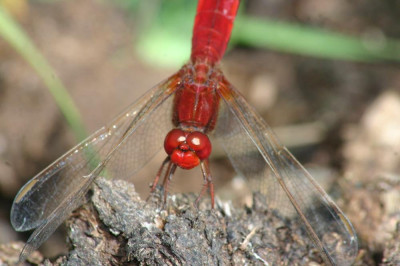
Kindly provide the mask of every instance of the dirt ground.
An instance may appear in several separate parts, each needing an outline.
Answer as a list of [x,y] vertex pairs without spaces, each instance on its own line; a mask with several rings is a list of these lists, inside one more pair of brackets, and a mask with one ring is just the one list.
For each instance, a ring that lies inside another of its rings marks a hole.
[[[235,47],[223,58],[222,67],[227,77],[243,94],[273,128],[281,140],[328,191],[352,222],[358,234],[361,250],[359,260],[372,264],[400,262],[395,256],[399,249],[400,195],[400,72],[398,64],[384,63],[367,64],[318,59],[244,47]],[[157,67],[141,61],[133,49],[136,30],[134,20],[126,11],[106,1],[86,0],[52,1],[33,1],[24,13],[18,15],[18,19],[68,89],[80,111],[89,133],[98,129],[150,88],[173,73],[178,69]],[[13,198],[24,183],[74,145],[76,141],[52,98],[42,82],[29,65],[6,43],[0,39],[0,244],[20,240],[26,241],[28,235],[15,233],[8,220]],[[362,3],[340,0],[328,3],[313,0],[295,1],[254,1],[247,2],[247,10],[249,14],[308,24],[351,35],[366,36],[371,33],[395,38],[400,36],[400,7],[398,1],[366,1]],[[212,157],[212,171],[217,177],[216,186],[223,195],[230,190],[234,172],[227,159],[218,153]],[[146,192],[151,179],[163,159],[161,155],[150,162],[148,169],[133,181],[138,191]],[[194,191],[201,186],[201,178],[189,178],[190,172],[179,171],[174,182],[174,190]],[[66,250],[64,236],[60,233],[44,244],[41,250],[45,256],[53,257]]]

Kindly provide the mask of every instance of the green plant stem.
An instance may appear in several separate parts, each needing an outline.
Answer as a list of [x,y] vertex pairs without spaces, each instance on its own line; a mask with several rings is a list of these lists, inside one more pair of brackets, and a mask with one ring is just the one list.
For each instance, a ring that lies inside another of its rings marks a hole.
[[83,140],[87,135],[86,131],[79,112],[68,92],[58,77],[54,74],[54,70],[52,68],[30,40],[30,38],[26,35],[21,27],[17,24],[4,7],[0,3],[0,35],[31,65],[42,80],[55,100],[55,101],[73,132],[78,141]]
[[232,42],[253,47],[265,48],[274,50],[330,59],[336,59],[360,62],[365,62],[400,61],[400,42],[396,40],[383,38],[379,40],[371,40],[348,36],[342,34],[331,32],[316,28],[271,20],[253,18],[246,16],[240,16],[235,23],[232,38]]

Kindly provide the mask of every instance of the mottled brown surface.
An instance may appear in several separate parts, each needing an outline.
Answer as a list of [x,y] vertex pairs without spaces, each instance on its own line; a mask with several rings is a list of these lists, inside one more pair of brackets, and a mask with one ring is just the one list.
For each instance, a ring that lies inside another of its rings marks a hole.
[[380,95],[369,107],[361,119],[361,123],[356,127],[348,127],[344,132],[346,140],[343,150],[345,159],[344,178],[343,183],[346,183],[345,190],[348,194],[347,213],[354,225],[361,241],[370,253],[376,256],[381,256],[383,250],[386,257],[394,256],[396,252],[392,243],[398,234],[397,228],[400,224],[400,149],[400,92],[389,91]]

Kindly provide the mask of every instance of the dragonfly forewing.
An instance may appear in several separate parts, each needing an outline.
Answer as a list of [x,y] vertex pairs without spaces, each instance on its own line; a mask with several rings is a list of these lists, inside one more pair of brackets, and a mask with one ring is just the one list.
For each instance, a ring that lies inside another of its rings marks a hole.
[[245,100],[226,80],[219,88],[219,92],[224,103],[221,107],[221,112],[215,132],[217,138],[227,153],[236,171],[246,178],[254,190],[260,192],[264,195],[269,207],[282,215],[292,219],[297,218],[303,225],[314,244],[320,252],[326,263],[336,265],[348,265],[352,263],[357,255],[358,247],[356,234],[350,222],[343,213],[303,167],[299,164],[285,147],[281,146],[271,129],[257,113],[249,106]]
[[164,135],[172,128],[171,116],[172,108],[172,93],[178,88],[176,84],[180,82],[173,76],[166,81],[161,83],[148,92],[128,108],[107,126],[101,129],[73,148],[37,175],[22,188],[14,200],[11,212],[11,221],[14,228],[19,231],[24,231],[37,228],[29,239],[21,256],[24,257],[43,243],[66,218],[70,212],[81,204],[86,193],[94,179],[100,174],[120,179],[128,179],[144,165],[162,147]]

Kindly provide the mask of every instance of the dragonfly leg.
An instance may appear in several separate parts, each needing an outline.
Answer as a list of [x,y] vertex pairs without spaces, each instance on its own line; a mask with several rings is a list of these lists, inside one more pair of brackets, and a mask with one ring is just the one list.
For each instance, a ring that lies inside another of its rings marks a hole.
[[196,200],[195,205],[198,206],[199,202],[199,201],[204,194],[208,187],[210,193],[211,201],[212,208],[214,208],[214,185],[212,181],[212,178],[211,173],[209,167],[209,163],[208,159],[201,162],[201,171],[202,169],[204,183],[199,195]]
[[[151,186],[150,194],[147,199],[146,202],[150,202],[148,201],[155,195],[153,194],[157,194],[157,198],[159,198],[161,197],[161,193],[165,194],[164,188],[166,181],[168,175],[169,175],[171,168],[172,164],[170,161],[170,157],[168,156],[163,162],[157,173],[157,174]],[[167,165],[168,165],[167,169],[164,176],[164,179],[162,187],[159,187],[159,189],[157,189],[158,187],[159,180],[164,171],[164,170]],[[158,191],[157,192],[157,193],[154,192]],[[165,199],[164,202],[165,204]]]
[[164,200],[164,204],[166,203],[168,191],[168,187],[170,180],[171,180],[174,173],[177,167],[177,165],[172,163],[173,162],[169,162],[168,168],[166,173],[164,177],[163,186]]
[[166,164],[170,162],[170,157],[168,156],[163,162],[161,166],[158,171],[156,176],[151,187],[151,193],[153,193],[154,192],[159,181],[159,179],[161,175]]

